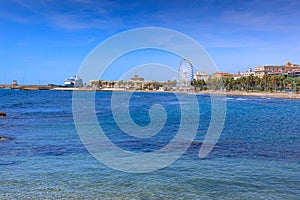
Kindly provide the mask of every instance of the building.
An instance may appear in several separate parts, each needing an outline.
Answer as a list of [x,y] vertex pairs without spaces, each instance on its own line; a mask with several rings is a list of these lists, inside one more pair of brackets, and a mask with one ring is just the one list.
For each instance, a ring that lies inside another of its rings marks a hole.
[[253,68],[249,68],[246,72],[241,72],[239,73],[241,77],[245,77],[253,75],[254,77],[255,73],[252,69]]
[[286,74],[293,71],[300,70],[300,66],[297,64],[293,64],[289,62],[288,62],[284,65],[277,66],[273,65],[269,65],[259,66],[255,67],[255,75],[261,78],[265,75],[281,75]]
[[64,85],[67,87],[81,87],[83,86],[83,82],[81,78],[78,76],[73,76],[69,78],[64,81]]
[[12,84],[10,85],[13,86],[18,86],[17,80],[13,80]]
[[272,73],[277,72],[281,74],[284,72],[285,66],[281,66],[269,65],[265,65],[263,66],[259,66],[255,67],[255,75],[261,78],[265,75],[270,74],[272,71]]
[[236,80],[240,78],[241,78],[241,77],[240,73],[236,74],[233,74],[233,79]]
[[233,74],[232,74],[225,72],[218,72],[214,73],[211,77],[212,78],[217,78],[215,79],[222,78],[233,78]]
[[287,73],[287,76],[293,78],[295,78],[300,77],[300,70],[294,70],[296,71],[291,71]]
[[107,81],[109,80],[90,80],[89,82],[89,86],[93,88],[99,88],[97,89],[108,90],[106,89],[113,90],[132,90],[139,89],[143,88],[145,83],[149,83],[149,81],[145,82],[144,78],[139,77],[138,75],[134,75],[129,81],[120,80],[120,81],[113,80]]
[[144,82],[144,78],[138,77],[138,76],[136,73],[131,79],[130,77],[130,81],[137,82]]
[[199,72],[199,71],[194,75],[194,79],[197,80],[204,80],[205,81],[209,79],[210,77],[210,75],[208,75],[204,72]]
[[288,61],[286,64],[287,67],[299,67],[299,65],[297,64],[293,64]]

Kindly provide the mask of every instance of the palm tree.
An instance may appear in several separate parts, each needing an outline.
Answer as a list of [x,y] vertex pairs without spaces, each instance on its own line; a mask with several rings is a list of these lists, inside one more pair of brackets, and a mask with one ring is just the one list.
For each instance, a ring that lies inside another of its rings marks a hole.
[[261,78],[257,77],[259,76],[254,76],[253,78],[255,91],[256,90],[261,88],[261,80],[262,82]]
[[246,77],[242,77],[240,78],[241,90],[247,90],[246,87],[247,82]]
[[277,91],[278,89],[279,81],[280,81],[278,76],[274,75],[275,76],[271,76],[272,86],[272,90],[276,89],[274,90]]
[[280,88],[281,92],[283,90],[285,90],[284,83],[283,85],[285,78],[286,77],[282,75],[279,77],[280,83]]
[[270,78],[269,80],[270,76],[268,75],[264,75],[263,78],[264,88],[265,90],[269,90],[269,82]]

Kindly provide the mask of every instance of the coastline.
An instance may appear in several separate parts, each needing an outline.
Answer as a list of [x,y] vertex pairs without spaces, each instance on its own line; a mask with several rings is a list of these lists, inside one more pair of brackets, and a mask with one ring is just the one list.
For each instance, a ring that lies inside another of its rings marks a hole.
[[[243,96],[273,98],[294,99],[300,99],[300,93],[294,92],[273,92],[251,91],[226,91],[210,90],[206,90],[204,91],[200,91],[192,92],[190,93],[198,94],[211,95],[209,94],[216,95],[220,95],[239,96]],[[108,92],[139,92],[160,93],[166,93],[171,92],[178,93],[182,93],[185,91],[173,91],[151,90],[125,90],[114,88],[101,89],[83,88],[58,87],[49,86],[35,85],[29,85],[31,86],[27,86],[7,87],[0,87],[0,89],[7,89],[28,90],[46,90],[67,91],[87,91]]]
[[[300,93],[292,92],[270,92],[250,91],[224,91],[210,90],[207,90],[203,91],[192,92],[190,93],[199,94],[210,95],[210,94],[214,95],[218,95],[241,96],[259,97],[272,98],[294,99],[300,99]],[[108,92],[134,92],[163,93],[168,93],[172,92],[177,93],[184,93],[184,91],[171,91],[151,90],[126,90],[110,89],[98,90],[100,89],[82,88],[53,88],[52,90],[73,91],[73,90],[78,91],[87,91]]]
[[[195,94],[214,95],[218,95],[237,96],[241,96],[260,97],[270,98],[295,99],[300,99],[300,93],[292,92],[270,92],[250,91],[224,91],[210,90],[206,90],[204,91],[190,92],[191,93]],[[89,88],[55,88],[52,90],[74,91],[72,90],[79,91],[87,91],[108,92],[135,92],[156,93],[189,93],[189,92],[179,91],[170,91],[150,90],[115,90],[117,89],[96,90]]]
[[208,94],[206,95],[212,94],[216,94],[234,96],[244,96],[257,97],[274,98],[293,99],[300,99],[300,93],[290,92],[268,92],[250,91],[211,91],[200,91],[196,93],[203,94]]

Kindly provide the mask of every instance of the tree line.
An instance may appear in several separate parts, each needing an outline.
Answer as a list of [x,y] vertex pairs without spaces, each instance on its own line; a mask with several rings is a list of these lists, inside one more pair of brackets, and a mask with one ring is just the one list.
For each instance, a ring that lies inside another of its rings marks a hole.
[[265,75],[261,78],[257,76],[251,75],[250,76],[237,78],[238,79],[230,78],[211,78],[206,81],[202,79],[198,80],[193,80],[192,83],[193,86],[196,91],[207,90],[223,90],[230,91],[234,90],[247,91],[267,91],[271,92],[278,91],[292,91],[299,92],[300,88],[300,77],[294,78],[288,77],[285,75],[279,75],[281,76],[276,75],[270,76],[272,75]]

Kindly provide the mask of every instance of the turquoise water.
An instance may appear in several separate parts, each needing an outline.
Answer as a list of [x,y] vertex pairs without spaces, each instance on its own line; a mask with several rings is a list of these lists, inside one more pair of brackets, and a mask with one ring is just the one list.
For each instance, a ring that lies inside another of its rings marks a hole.
[[[294,100],[245,97],[227,97],[227,114],[224,128],[217,144],[207,158],[199,159],[198,154],[201,144],[192,144],[185,154],[170,166],[150,173],[134,174],[117,171],[106,166],[94,158],[86,149],[79,138],[74,124],[72,112],[72,93],[56,91],[26,91],[0,90],[0,110],[7,113],[7,118],[0,118],[0,136],[11,136],[14,140],[0,141],[0,199],[55,199],[59,198],[72,199],[299,199],[300,193],[300,135],[299,131],[300,113],[300,101]],[[130,104],[130,115],[138,125],[143,126],[149,123],[148,109],[154,103],[158,103],[164,106],[168,115],[165,128],[156,136],[149,139],[137,139],[122,133],[114,122],[110,109],[110,101],[111,93],[96,93],[96,113],[100,123],[110,139],[125,150],[145,153],[155,151],[165,145],[175,136],[180,120],[179,106],[174,95],[161,93],[135,93]],[[195,141],[201,141],[206,133],[210,119],[210,97],[205,95],[198,95],[198,99],[200,107],[200,125]]]

